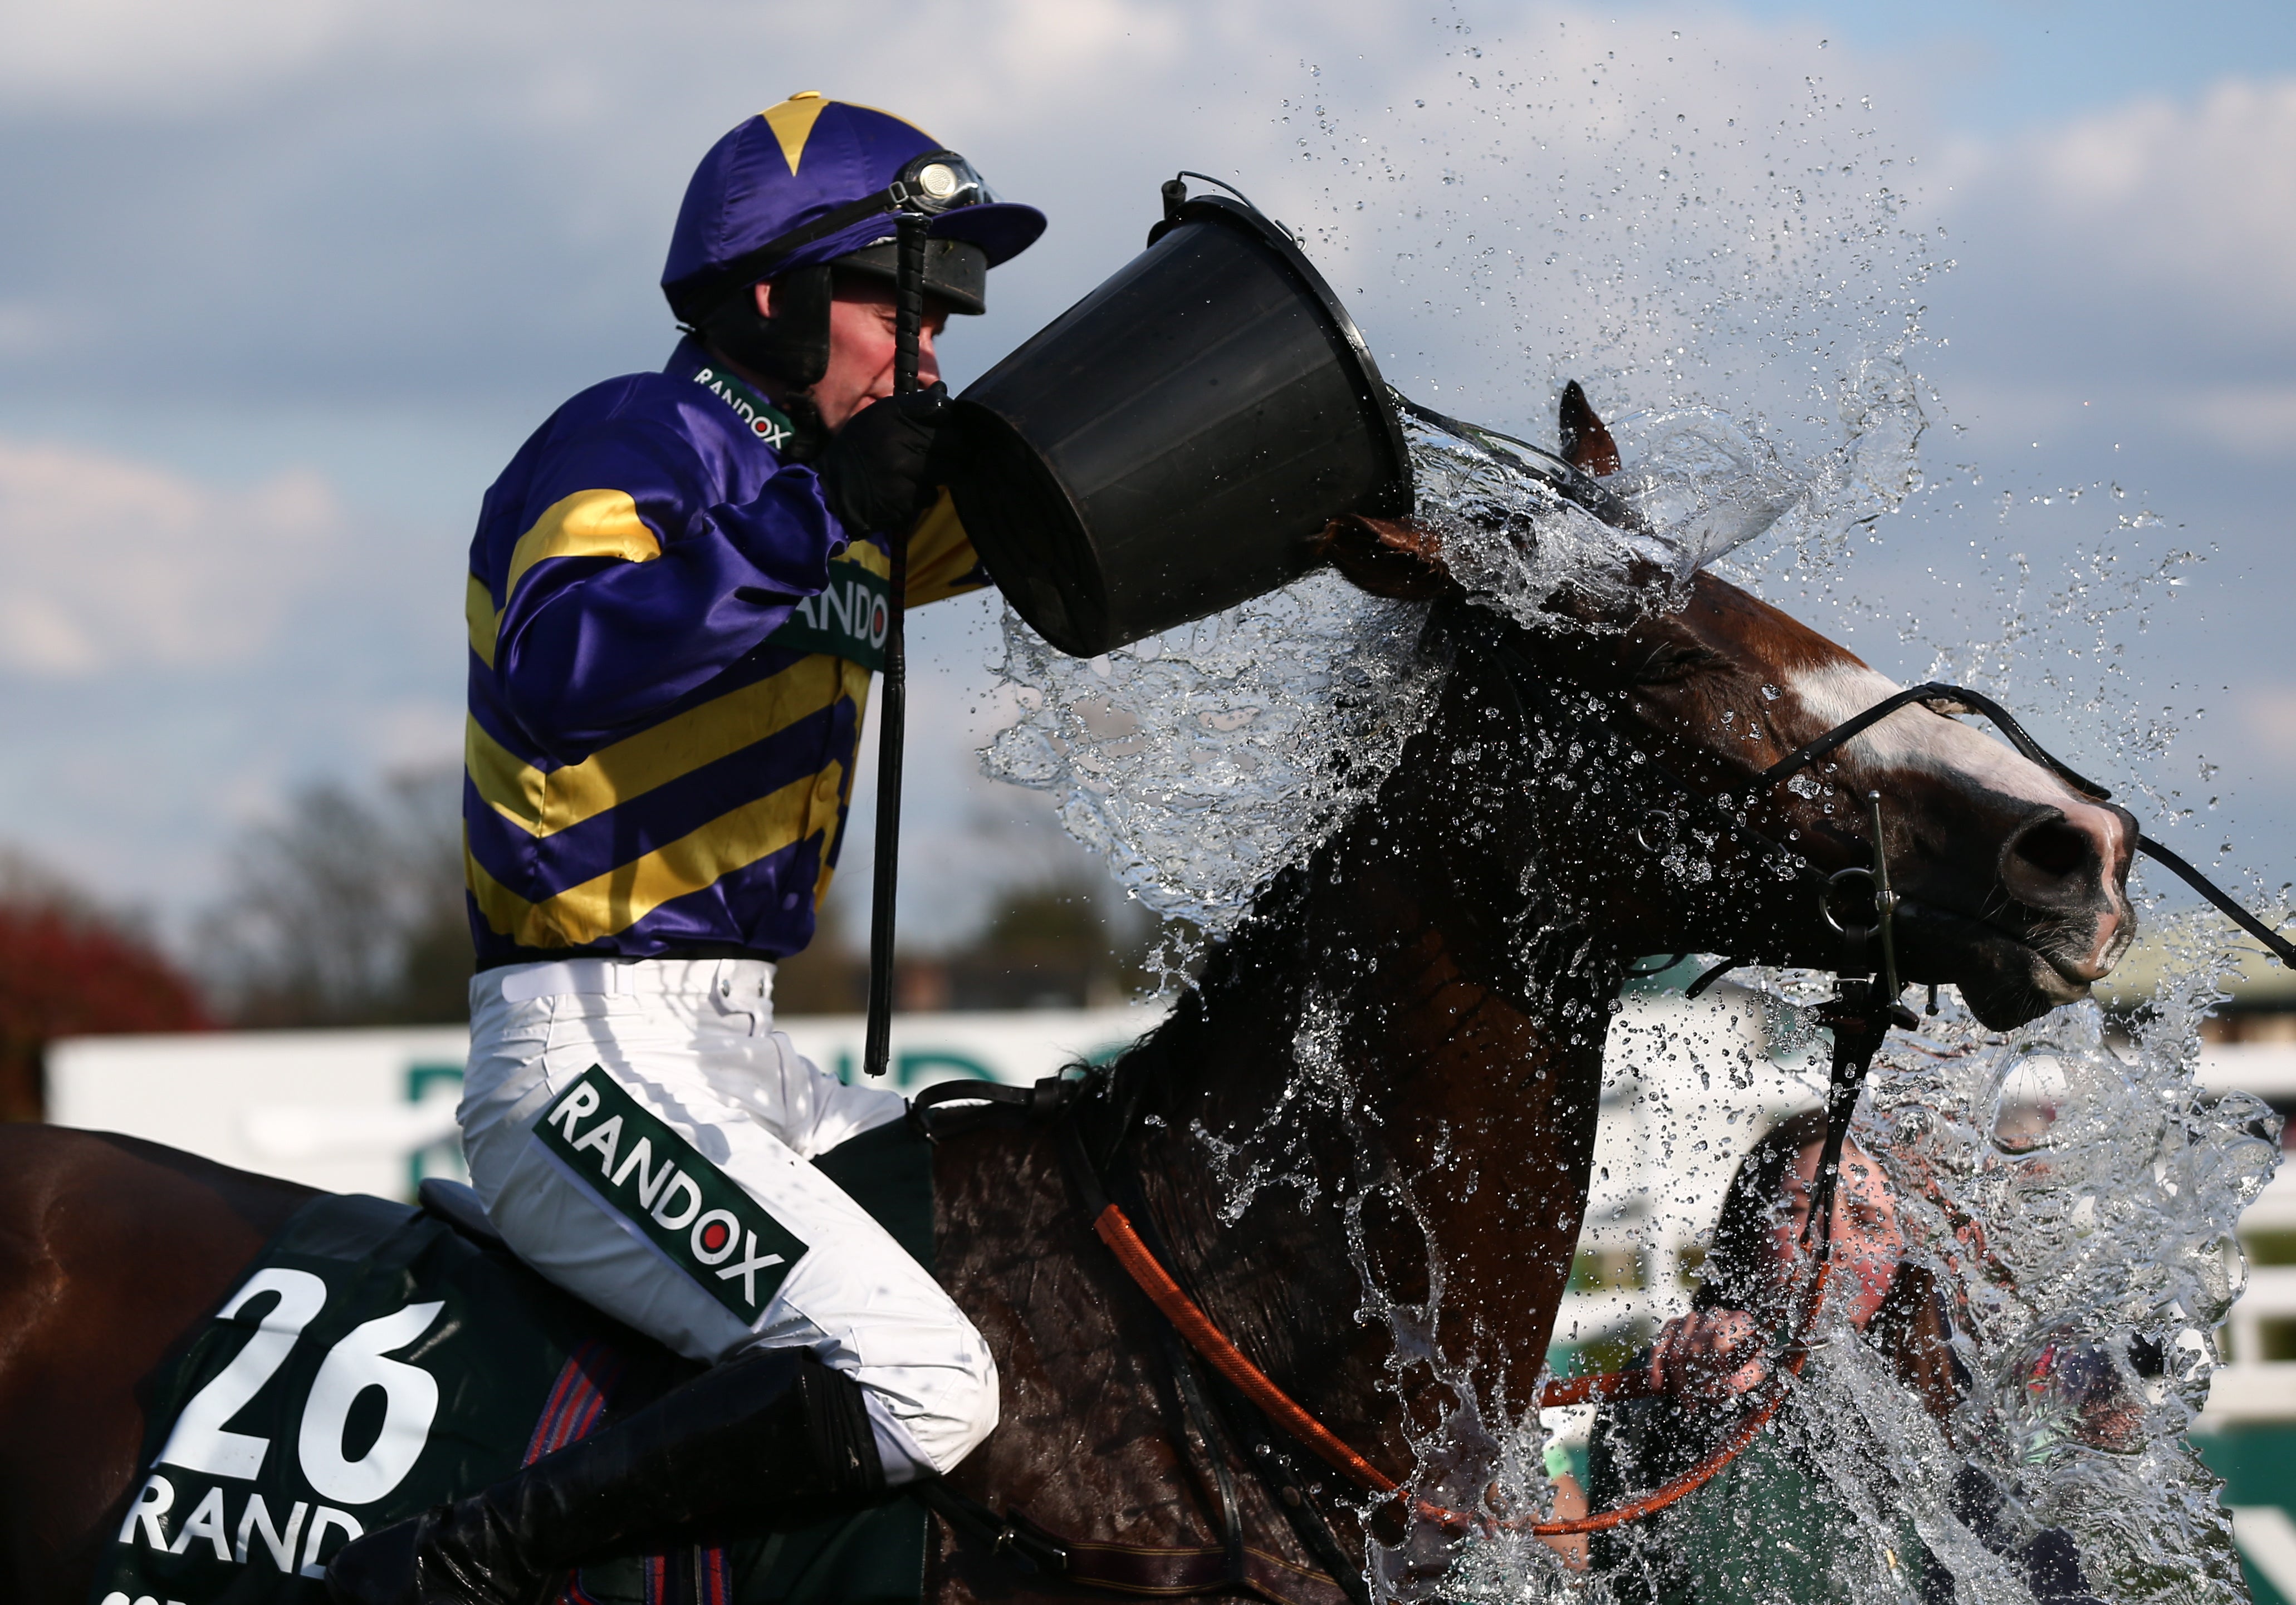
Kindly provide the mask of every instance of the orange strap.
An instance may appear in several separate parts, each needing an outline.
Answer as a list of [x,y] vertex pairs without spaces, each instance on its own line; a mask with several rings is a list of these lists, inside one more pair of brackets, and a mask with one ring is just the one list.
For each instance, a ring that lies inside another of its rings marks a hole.
[[1110,1202],[1095,1222],[1095,1230],[1134,1280],[1190,1345],[1226,1380],[1299,1441],[1361,1486],[1381,1494],[1397,1494],[1400,1486],[1376,1469],[1286,1395],[1232,1343],[1185,1293],[1144,1243],[1121,1208]]
[[[1404,1496],[1400,1485],[1378,1470],[1284,1393],[1218,1330],[1156,1259],[1120,1208],[1110,1202],[1094,1221],[1095,1231],[1135,1282],[1195,1351],[1267,1416],[1338,1471],[1375,1494]],[[1710,1480],[1742,1454],[1774,1415],[1785,1396],[1783,1381],[1767,1401],[1748,1414],[1722,1445],[1698,1465],[1637,1500],[1579,1518],[1525,1524],[1520,1521],[1494,1522],[1409,1497],[1416,1513],[1455,1534],[1497,1526],[1546,1538],[1603,1531],[1651,1515],[1675,1503]],[[1650,1383],[1641,1372],[1610,1372],[1547,1383],[1540,1392],[1541,1407],[1556,1407],[1603,1399],[1649,1396]],[[1822,1257],[1806,1301],[1802,1336],[1806,1339],[1823,1297],[1831,1256]],[[1808,1355],[1807,1345],[1798,1339],[1783,1367],[1787,1376],[1798,1375]]]

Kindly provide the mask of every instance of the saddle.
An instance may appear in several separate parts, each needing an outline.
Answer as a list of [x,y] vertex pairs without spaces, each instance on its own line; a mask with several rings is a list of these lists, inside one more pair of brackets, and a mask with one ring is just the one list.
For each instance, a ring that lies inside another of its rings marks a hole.
[[[217,1312],[143,1384],[148,1425],[140,1478],[122,1527],[99,1562],[92,1605],[327,1605],[324,1564],[345,1542],[480,1487],[658,1396],[701,1369],[557,1289],[511,1254],[469,1187],[431,1180],[412,1207],[368,1197],[323,1195],[305,1205],[267,1245]],[[872,1509],[724,1544],[636,1557],[583,1568],[562,1596],[562,1605],[914,1605],[921,1599],[929,1514],[914,1498],[898,1494]],[[815,1162],[928,1266],[932,1249],[931,1150],[920,1131],[898,1121],[861,1134]]]

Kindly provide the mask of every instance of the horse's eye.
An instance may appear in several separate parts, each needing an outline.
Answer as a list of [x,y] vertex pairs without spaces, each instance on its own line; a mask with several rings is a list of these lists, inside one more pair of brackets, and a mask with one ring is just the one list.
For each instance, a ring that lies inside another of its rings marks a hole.
[[1647,685],[1669,684],[1682,679],[1697,669],[1718,660],[1720,654],[1703,646],[1684,643],[1669,643],[1649,649],[1631,670],[1635,684]]

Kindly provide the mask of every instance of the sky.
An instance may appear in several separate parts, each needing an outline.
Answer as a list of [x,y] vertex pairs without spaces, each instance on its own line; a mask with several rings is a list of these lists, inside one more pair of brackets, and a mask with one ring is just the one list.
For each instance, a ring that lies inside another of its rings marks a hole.
[[[1973,675],[2079,766],[2133,782],[2134,807],[2189,856],[2286,881],[2296,765],[2295,560],[2282,485],[2296,425],[2296,9],[2262,4],[2212,6],[2204,29],[2132,4],[1372,4],[1365,0],[853,0],[835,5],[437,0],[91,0],[0,4],[0,842],[180,932],[219,894],[228,843],[316,778],[368,786],[395,769],[453,763],[461,746],[462,570],[480,495],[527,433],[586,383],[662,362],[674,336],[654,281],[692,164],[726,127],[799,88],[898,111],[1054,219],[1042,244],[994,275],[990,312],[950,332],[943,361],[958,389],[1137,251],[1162,179],[1182,166],[1228,177],[1303,234],[1399,389],[1455,414],[1546,438],[1560,383],[1580,377],[1609,414],[1718,407],[1791,459],[1838,446],[1861,382],[1896,373],[1921,407],[1923,487],[1869,531],[1824,552],[1749,553],[1761,588],[1899,677]],[[904,918],[926,940],[961,933],[997,884],[1044,856],[1042,810],[977,775],[973,750],[996,724],[997,602],[981,595],[918,614]]]

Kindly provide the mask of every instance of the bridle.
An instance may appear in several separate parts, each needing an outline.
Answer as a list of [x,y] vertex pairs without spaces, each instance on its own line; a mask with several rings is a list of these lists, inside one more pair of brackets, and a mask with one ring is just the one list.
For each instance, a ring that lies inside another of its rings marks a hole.
[[[1752,776],[1747,806],[1896,712],[1916,703],[1942,717],[1976,712],[1990,720],[2021,757],[2052,772],[2075,791],[2099,802],[2112,800],[2111,790],[2089,780],[2043,748],[1998,701],[1974,690],[1940,681],[1901,690],[1840,723]],[[1646,752],[1641,765],[1669,782],[1684,801],[1727,831],[1758,846],[1795,877],[1822,882],[1821,912],[1833,928],[1855,939],[1855,927],[1846,926],[1831,905],[1831,895],[1849,879],[1867,880],[1878,896],[1886,889],[1886,863],[1875,805],[1878,793],[1866,797],[1874,864],[1853,866],[1825,876],[1798,852],[1752,825],[1726,793],[1718,796],[1695,787]],[[2190,863],[2139,830],[2135,848],[2169,869],[2291,969],[2296,969],[2296,943],[2278,934]],[[1497,663],[1518,717],[1529,718],[1524,695],[1545,697],[1544,682],[1504,629],[1477,621],[1459,635],[1484,649]],[[1892,973],[1890,921],[1877,904],[1877,918],[1866,933],[1884,946],[1882,970]],[[1742,960],[1707,971],[1690,989],[1693,996]],[[1843,973],[1871,973],[1875,966],[1851,962]],[[1632,741],[1612,725],[1611,736],[1631,748]]]
[[[1807,1363],[1832,1270],[1832,1225],[1843,1143],[1873,1059],[1893,1027],[1914,1028],[1919,1021],[1901,1000],[1893,928],[1899,898],[1890,883],[1879,791],[1864,798],[1873,861],[1828,873],[1749,821],[1757,799],[1899,709],[1917,703],[1942,716],[1975,711],[1990,719],[2021,754],[2099,802],[2112,795],[2045,750],[1997,701],[1967,688],[1931,682],[1897,692],[1832,728],[1754,775],[1745,803],[1695,787],[1647,751],[1635,767],[1669,782],[1683,807],[1772,858],[1786,875],[1814,886],[1823,917],[1845,940],[1834,997],[1812,1012],[1833,1032],[1825,1131],[1802,1241],[1813,1267],[1793,1306],[1792,1332],[1762,1395],[1707,1458],[1657,1489],[1609,1510],[1562,1520],[1495,1518],[1451,1510],[1415,1495],[1339,1437],[1258,1368],[1184,1290],[1123,1208],[1109,1197],[1106,1181],[1083,1140],[1075,1117],[1086,1098],[1106,1093],[1103,1072],[1083,1083],[1051,1078],[1031,1092],[955,1082],[918,1095],[918,1107],[966,1098],[1061,1115],[1070,1175],[1098,1237],[1187,1347],[1283,1434],[1357,1486],[1456,1535],[1506,1530],[1546,1539],[1595,1533],[1649,1517],[1694,1492],[1742,1454],[1783,1405]],[[1532,700],[1574,724],[1584,716],[1555,706],[1549,687],[1493,615],[1454,622],[1454,637],[1488,653],[1502,671],[1497,680],[1521,724],[1529,724]],[[2278,935],[2178,856],[2139,832],[2136,848],[2169,867],[2291,967],[2296,967],[2296,944]],[[1547,1380],[1538,1394],[1542,1409],[1649,1396],[1648,1374],[1638,1370]],[[1283,1501],[1302,1536],[1329,1566],[1332,1538],[1318,1511],[1302,1513],[1300,1478],[1289,1473]],[[1871,923],[1840,911],[1838,894],[1861,880],[1871,897]],[[1744,960],[1725,959],[1687,989],[1693,996]],[[999,1546],[1013,1539],[1019,1518],[1008,1516]],[[1610,736],[1633,749],[1633,740],[1605,719]],[[1127,1135],[1121,1114],[1110,1157]],[[1176,1376],[1186,1375],[1185,1356],[1173,1355]],[[1264,1460],[1248,1461],[1265,1478],[1271,1470]]]
[[[1941,683],[1930,683],[1898,692],[1840,725],[1762,773],[1757,783],[1767,788],[1833,750],[1892,712],[1916,702],[1939,714],[1976,711],[1989,718],[2023,757],[2052,771],[2073,789],[2097,801],[2111,801],[2112,792],[2087,780],[2039,746],[1999,703],[1972,690]],[[2139,831],[2136,849],[2161,863],[2259,942],[2285,965],[2296,969],[2296,944],[2279,935],[2184,858]]]

